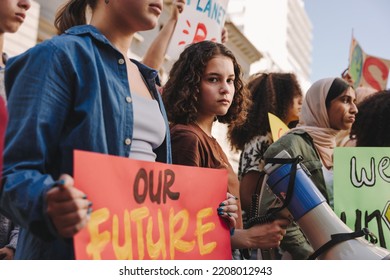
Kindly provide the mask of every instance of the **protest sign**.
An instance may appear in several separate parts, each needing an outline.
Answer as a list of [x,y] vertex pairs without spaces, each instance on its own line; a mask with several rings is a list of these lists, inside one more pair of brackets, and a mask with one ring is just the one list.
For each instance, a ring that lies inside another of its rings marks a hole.
[[120,157],[80,151],[75,151],[74,170],[75,185],[87,194],[89,200],[93,202],[93,210],[88,225],[75,236],[75,250],[77,259],[94,259],[149,260],[158,259],[162,260],[185,259],[231,259],[230,235],[225,221],[219,217],[216,210],[220,202],[226,199],[227,187],[227,171],[205,168],[200,168],[141,161]]
[[388,249],[390,248],[390,154],[390,148],[374,148],[364,147],[354,148],[349,147],[345,148],[336,148],[334,155],[334,209],[336,214],[353,230],[359,230],[366,227],[375,234],[378,239],[378,245]]
[[349,73],[352,78],[354,82],[354,87],[370,87],[377,90],[382,90],[386,89],[388,78],[389,73],[390,61],[382,58],[372,56],[365,53],[355,38],[352,38],[350,50],[349,63]]
[[287,125],[281,120],[278,117],[271,113],[268,113],[269,121],[270,126],[273,140],[273,142],[275,142],[283,135],[287,132],[289,131],[289,129]]
[[185,9],[180,16],[173,34],[166,54],[174,60],[178,59],[180,54],[188,44],[194,43],[206,40],[221,42],[221,33],[225,22],[228,4],[229,0],[187,0]]

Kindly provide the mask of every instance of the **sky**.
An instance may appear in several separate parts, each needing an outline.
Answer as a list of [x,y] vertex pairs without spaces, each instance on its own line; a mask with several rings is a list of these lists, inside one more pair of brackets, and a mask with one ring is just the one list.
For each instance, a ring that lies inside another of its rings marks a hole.
[[[343,70],[347,68],[348,64],[349,52],[352,34],[359,43],[364,52],[370,55],[390,60],[390,0],[304,0],[305,7],[313,27],[312,52],[312,67],[311,78],[312,82],[322,78],[334,76],[340,76]],[[388,88],[390,84],[388,81]]]

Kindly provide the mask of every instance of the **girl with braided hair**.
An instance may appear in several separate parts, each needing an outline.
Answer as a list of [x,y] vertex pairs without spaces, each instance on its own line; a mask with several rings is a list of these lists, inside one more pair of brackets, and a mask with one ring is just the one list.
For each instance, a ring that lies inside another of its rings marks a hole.
[[[248,116],[242,124],[237,125],[233,125],[229,127],[228,135],[232,148],[237,151],[241,151],[240,157],[238,174],[240,181],[240,195],[244,212],[244,220],[249,226],[252,213],[251,207],[258,207],[252,203],[252,195],[260,195],[264,175],[263,171],[264,163],[264,154],[268,148],[274,141],[272,137],[268,113],[272,113],[287,125],[297,122],[301,108],[302,102],[302,91],[294,73],[286,73],[272,72],[270,73],[259,73],[251,76],[248,85],[250,92],[250,98],[253,103],[248,112]],[[251,258],[273,259],[280,257],[277,251],[273,250],[253,250],[251,253]],[[307,242],[304,236],[298,230],[296,236],[300,236],[301,245],[306,251],[311,252],[311,247],[307,246]],[[258,209],[258,215],[264,215],[267,209]],[[305,258],[302,256],[298,256],[297,252],[291,252],[294,258]],[[289,241],[284,238],[281,244],[286,250],[285,244]],[[291,226],[287,229],[291,232]]]

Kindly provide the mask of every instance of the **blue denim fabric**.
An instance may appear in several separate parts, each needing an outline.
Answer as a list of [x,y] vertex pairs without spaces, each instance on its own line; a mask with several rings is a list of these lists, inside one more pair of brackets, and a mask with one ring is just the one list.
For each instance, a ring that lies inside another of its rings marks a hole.
[[[53,182],[63,173],[73,174],[73,153],[75,149],[128,157],[130,152],[130,145],[125,144],[125,139],[133,137],[133,108],[129,98],[131,94],[129,87],[125,59],[122,55],[96,28],[87,25],[70,28],[65,34],[53,38],[38,45],[19,56],[8,60],[5,80],[8,99],[9,121],[6,136],[6,145],[4,153],[4,184],[0,204],[2,211],[22,227],[20,234],[16,258],[21,259],[73,259],[74,255],[72,239],[66,240],[58,237],[50,222],[46,213],[45,194],[53,186]],[[155,98],[159,102],[161,111],[165,119],[167,131],[164,143],[155,150],[159,162],[171,163],[171,149],[168,123],[160,95],[155,85],[159,82],[157,72],[134,60]]]

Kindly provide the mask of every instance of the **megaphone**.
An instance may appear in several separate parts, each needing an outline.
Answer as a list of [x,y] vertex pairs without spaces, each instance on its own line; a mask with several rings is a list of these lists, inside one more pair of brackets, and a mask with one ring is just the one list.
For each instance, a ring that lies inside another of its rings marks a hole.
[[[313,255],[313,259],[344,260],[378,260],[385,259],[390,260],[390,251],[376,245],[361,236],[370,234],[367,228],[359,232],[353,232],[334,212],[330,207],[323,196],[308,176],[308,172],[303,165],[296,161],[295,166],[290,156],[287,151],[283,150],[273,159],[267,159],[267,163],[264,169],[267,175],[266,184],[279,199],[284,203],[288,202],[286,207],[309,241],[315,251]],[[292,177],[294,181],[290,182]]]

